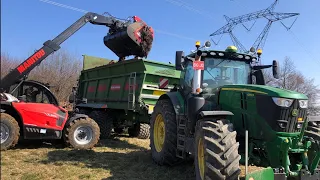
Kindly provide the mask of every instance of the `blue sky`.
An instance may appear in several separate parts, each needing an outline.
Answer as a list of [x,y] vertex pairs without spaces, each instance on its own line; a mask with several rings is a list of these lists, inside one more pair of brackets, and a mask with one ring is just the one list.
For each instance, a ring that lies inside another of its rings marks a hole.
[[[85,0],[55,0],[54,2],[101,14],[107,11],[118,18],[125,18],[135,15],[139,16],[156,30],[154,43],[148,59],[174,63],[175,50],[183,50],[188,53],[193,49],[195,41],[199,40],[203,43],[210,39],[209,35],[227,23],[222,15],[233,17],[266,8],[275,1],[271,0],[257,2],[253,0],[227,0],[223,1],[211,0],[200,0],[196,1],[190,0],[154,0],[150,1],[144,0],[127,1]],[[6,52],[13,56],[20,58],[27,58],[30,53],[41,47],[44,41],[52,39],[85,13],[45,3],[39,0],[3,0],[1,5],[1,51]],[[275,9],[276,12],[296,12],[300,15],[291,30],[287,31],[279,22],[272,25],[269,35],[263,50],[263,63],[270,63],[275,59],[282,61],[286,55],[294,61],[296,66],[305,75],[310,78],[315,78],[316,83],[320,85],[320,55],[319,46],[320,39],[319,32],[320,22],[318,22],[320,2],[316,0],[298,1],[280,0]],[[80,56],[84,54],[106,58],[118,59],[103,43],[103,38],[108,30],[106,27],[88,24],[60,46]],[[235,28],[234,33],[241,42],[249,49],[262,30],[267,21],[260,18],[250,32],[240,25]],[[212,43],[212,48],[222,50],[233,43],[226,33],[217,46]],[[294,21],[293,17],[282,22],[288,26]],[[178,2],[189,3],[181,7]],[[253,22],[244,24],[249,27]],[[215,37],[216,41],[221,37]]]

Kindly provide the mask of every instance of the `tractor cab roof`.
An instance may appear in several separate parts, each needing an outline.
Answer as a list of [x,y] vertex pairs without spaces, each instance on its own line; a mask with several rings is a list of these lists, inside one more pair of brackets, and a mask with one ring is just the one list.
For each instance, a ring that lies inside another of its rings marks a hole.
[[[230,46],[224,51],[219,50],[201,49],[203,58],[207,57],[211,58],[228,59],[238,61],[254,62],[257,61],[257,57],[251,54],[247,53],[239,53],[237,52],[237,48],[234,46]],[[194,58],[197,52],[197,49],[190,54],[186,56],[189,57]]]

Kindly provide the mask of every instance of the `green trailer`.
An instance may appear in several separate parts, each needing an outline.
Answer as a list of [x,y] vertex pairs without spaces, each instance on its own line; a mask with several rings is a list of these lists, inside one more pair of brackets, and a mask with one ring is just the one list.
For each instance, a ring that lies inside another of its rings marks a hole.
[[127,129],[130,136],[136,137],[144,139],[149,137],[149,120],[154,107],[160,95],[167,93],[174,87],[174,84],[179,84],[180,72],[176,70],[174,65],[153,61],[142,59],[132,59],[121,62],[117,62],[110,64],[111,60],[84,55],[83,58],[83,69],[80,75],[76,96],[77,100],[75,106],[81,113],[88,115],[99,123],[101,133],[101,137],[105,138],[109,137],[113,129],[115,133],[121,133]]

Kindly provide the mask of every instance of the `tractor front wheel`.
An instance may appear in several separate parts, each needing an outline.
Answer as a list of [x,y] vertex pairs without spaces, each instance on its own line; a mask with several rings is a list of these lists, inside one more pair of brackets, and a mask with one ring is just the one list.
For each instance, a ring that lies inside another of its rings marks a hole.
[[226,120],[222,119],[218,120],[204,119],[206,120],[200,120],[197,122],[195,140],[194,149],[195,147],[195,163],[196,179],[202,180],[207,179],[226,179],[231,180],[238,179],[240,172],[239,161],[241,157],[238,153],[239,144],[236,140],[236,131],[233,131],[233,125]]
[[[311,147],[308,152],[308,156],[310,165],[313,163],[312,161],[316,155],[319,151],[320,139],[320,128],[316,126],[308,126],[306,130],[304,135],[308,137],[312,137],[313,139],[313,141]],[[320,168],[320,164],[318,164],[318,168]]]
[[91,149],[98,143],[100,136],[100,130],[98,125],[93,119],[89,118],[79,118],[68,123],[65,128],[64,131],[63,137],[65,142],[67,146],[71,146],[75,149]]
[[154,162],[160,165],[173,165],[181,161],[176,155],[177,147],[177,125],[175,113],[174,109],[169,99],[162,99],[164,100],[159,100],[154,108],[154,112],[152,114],[150,122],[150,144],[152,155]]
[[18,142],[20,134],[20,128],[18,123],[15,119],[15,118],[10,115],[6,113],[1,113],[1,150],[6,150],[15,146]]

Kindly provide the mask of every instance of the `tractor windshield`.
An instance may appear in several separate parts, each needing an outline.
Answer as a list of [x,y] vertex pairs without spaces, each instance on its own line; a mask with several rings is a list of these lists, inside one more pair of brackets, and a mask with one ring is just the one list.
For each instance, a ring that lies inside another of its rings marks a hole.
[[207,83],[208,84],[208,88],[216,88],[224,85],[231,84],[248,84],[248,78],[250,71],[250,64],[247,63],[249,62],[241,61],[237,61],[229,59],[228,59],[206,58],[205,61],[203,75],[203,83]]

